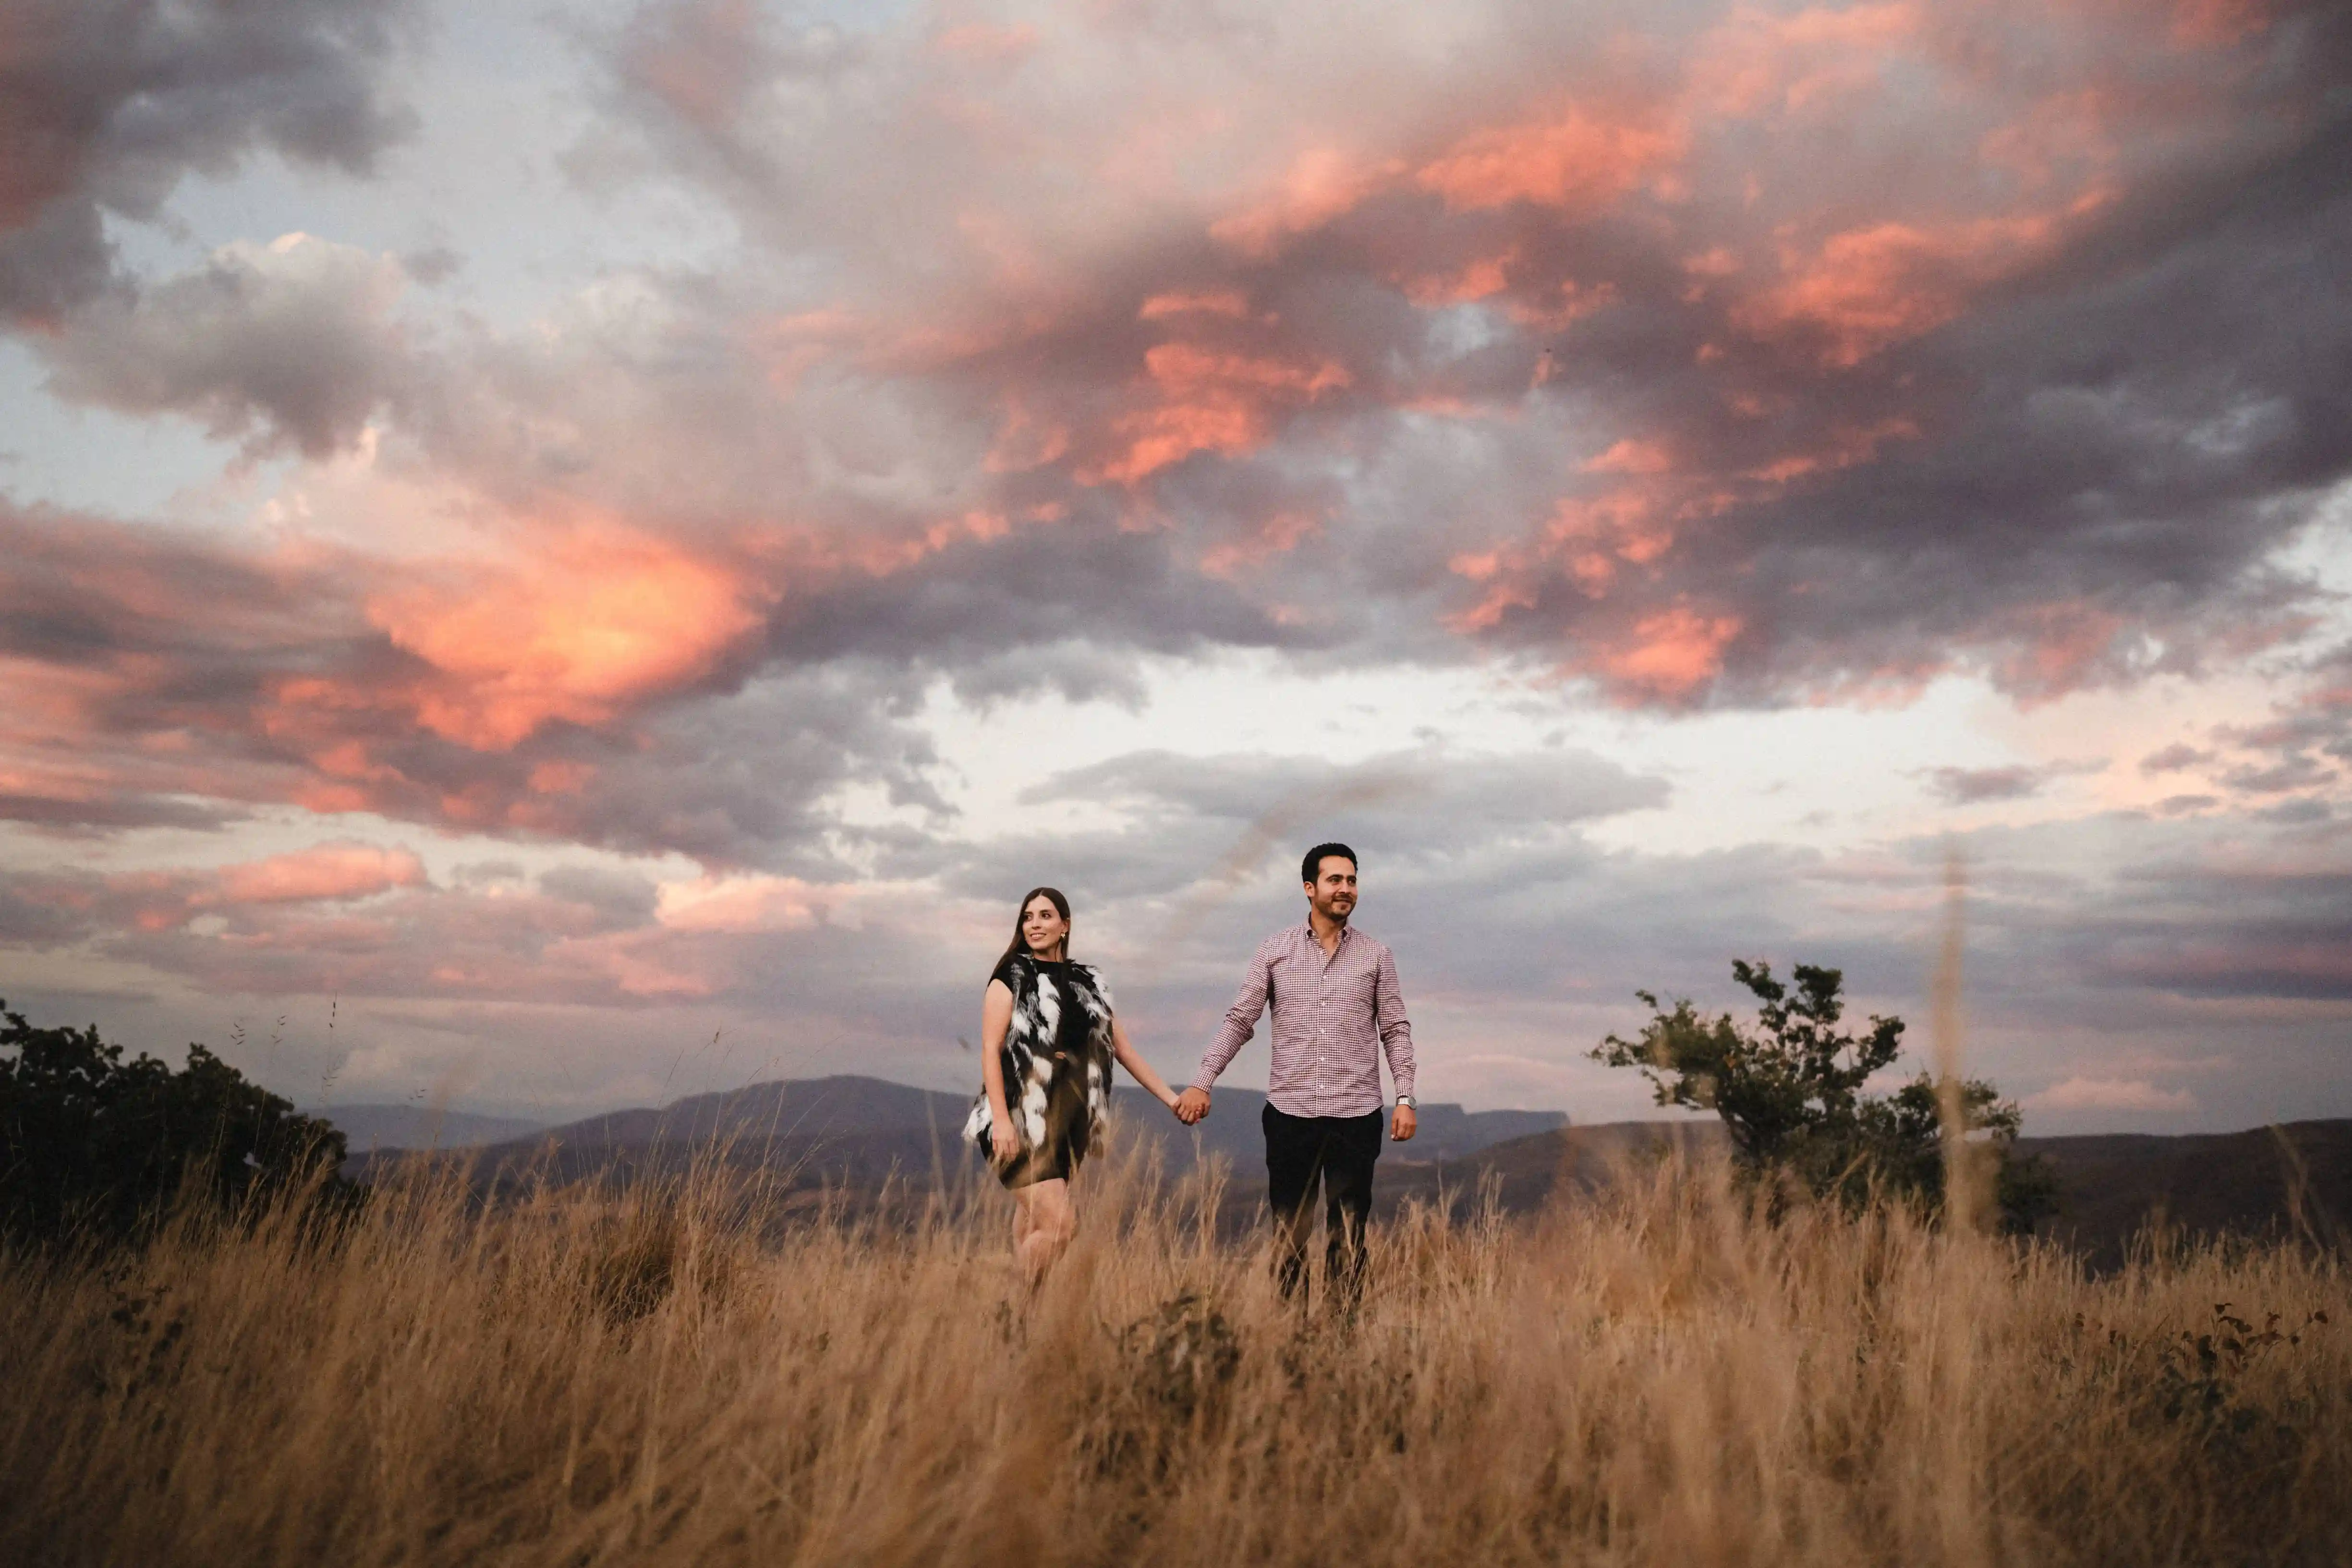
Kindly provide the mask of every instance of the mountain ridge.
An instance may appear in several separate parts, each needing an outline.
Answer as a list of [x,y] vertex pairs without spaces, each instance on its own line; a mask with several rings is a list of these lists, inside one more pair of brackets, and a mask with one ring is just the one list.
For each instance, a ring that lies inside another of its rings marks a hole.
[[[732,1168],[782,1173],[786,1193],[824,1190],[871,1197],[887,1183],[937,1186],[972,1182],[982,1168],[960,1140],[971,1097],[845,1073],[688,1096],[665,1107],[627,1109],[470,1145],[445,1134],[440,1150],[467,1161],[472,1180],[502,1183],[528,1170],[558,1181],[671,1173],[710,1152]],[[2047,1158],[2058,1181],[2062,1212],[2042,1233],[2077,1249],[2095,1267],[2112,1267],[2151,1225],[2184,1235],[2291,1234],[2333,1248],[2352,1240],[2352,1119],[2303,1121],[2224,1133],[2083,1134],[2020,1139],[2018,1152]],[[1601,1192],[1625,1163],[1670,1148],[1702,1156],[1725,1149],[1721,1123],[1698,1119],[1573,1125],[1562,1112],[1472,1111],[1444,1102],[1423,1107],[1422,1133],[1409,1144],[1384,1147],[1375,1202],[1388,1215],[1414,1201],[1464,1207],[1489,1190],[1503,1212],[1519,1216]],[[1263,1199],[1262,1092],[1220,1089],[1209,1119],[1187,1130],[1136,1088],[1119,1088],[1114,1098],[1118,1137],[1138,1139],[1166,1176],[1178,1177],[1213,1158],[1228,1167],[1220,1223],[1235,1231],[1251,1224]],[[360,1150],[347,1169],[364,1179],[419,1152],[380,1144]]]

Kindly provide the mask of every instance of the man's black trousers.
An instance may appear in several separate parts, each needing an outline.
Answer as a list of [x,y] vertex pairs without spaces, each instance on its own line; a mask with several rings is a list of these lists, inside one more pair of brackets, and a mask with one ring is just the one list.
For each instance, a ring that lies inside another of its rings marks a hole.
[[1299,1291],[1305,1281],[1307,1244],[1317,1184],[1320,1181],[1327,1200],[1327,1282],[1336,1300],[1351,1305],[1360,1289],[1374,1166],[1381,1152],[1385,1118],[1381,1109],[1353,1117],[1297,1117],[1267,1103],[1262,1120],[1266,1141],[1269,1204],[1277,1227],[1279,1284],[1286,1297]]

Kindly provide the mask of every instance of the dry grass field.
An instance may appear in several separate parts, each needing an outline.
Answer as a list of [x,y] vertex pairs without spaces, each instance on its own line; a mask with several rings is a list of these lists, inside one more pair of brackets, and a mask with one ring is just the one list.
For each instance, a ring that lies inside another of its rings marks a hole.
[[2089,1278],[2063,1254],[1925,1231],[1898,1213],[1758,1217],[1717,1170],[1664,1164],[1530,1223],[1407,1215],[1378,1231],[1371,1289],[1353,1323],[1287,1310],[1270,1289],[1264,1252],[1216,1239],[1213,1176],[1166,1188],[1135,1170],[1090,1172],[1080,1241],[1033,1300],[1010,1268],[999,1193],[881,1222],[773,1209],[710,1178],[599,1197],[572,1187],[484,1211],[446,1176],[406,1174],[331,1244],[276,1215],[239,1228],[185,1220],[137,1258],[77,1265],[0,1260],[0,1561],[16,1564],[689,1564],[2334,1563],[2352,1560],[2352,1330],[2342,1264],[2304,1248],[2144,1249],[2124,1271]]

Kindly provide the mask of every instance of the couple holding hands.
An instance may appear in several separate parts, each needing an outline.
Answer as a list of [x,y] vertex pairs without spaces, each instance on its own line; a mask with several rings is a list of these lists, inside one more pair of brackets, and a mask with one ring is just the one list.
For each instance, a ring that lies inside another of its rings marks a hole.
[[1016,1200],[1013,1236],[1017,1257],[1034,1279],[1049,1268],[1076,1230],[1070,1182],[1102,1133],[1115,1059],[1188,1126],[1210,1114],[1211,1086],[1251,1037],[1262,1013],[1272,1008],[1269,1099],[1264,1111],[1269,1205],[1279,1233],[1278,1280],[1286,1297],[1303,1290],[1315,1190],[1323,1187],[1328,1215],[1327,1278],[1336,1297],[1350,1303],[1360,1289],[1372,1174],[1384,1131],[1379,1062],[1385,1054],[1397,1095],[1388,1134],[1399,1142],[1414,1136],[1414,1047],[1391,950],[1349,925],[1358,895],[1357,856],[1345,844],[1323,843],[1307,852],[1301,866],[1308,918],[1265,940],[1190,1087],[1176,1094],[1129,1043],[1099,970],[1069,959],[1070,908],[1059,889],[1039,887],[1023,900],[1013,938],[985,988],[982,1027],[982,1090],[965,1130]]

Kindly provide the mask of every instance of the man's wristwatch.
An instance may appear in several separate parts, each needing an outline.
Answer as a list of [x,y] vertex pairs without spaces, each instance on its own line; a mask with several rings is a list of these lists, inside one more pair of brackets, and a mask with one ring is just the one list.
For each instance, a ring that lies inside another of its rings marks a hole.
[[1417,1100],[1411,1094],[1400,1094],[1395,1097],[1395,1105],[1400,1108],[1417,1110]]

